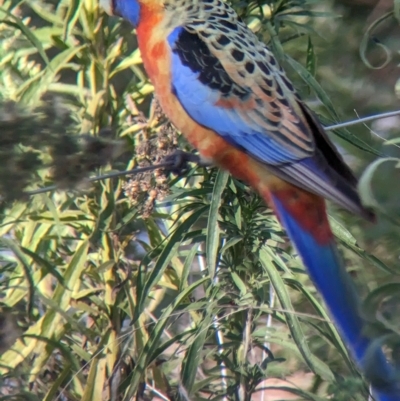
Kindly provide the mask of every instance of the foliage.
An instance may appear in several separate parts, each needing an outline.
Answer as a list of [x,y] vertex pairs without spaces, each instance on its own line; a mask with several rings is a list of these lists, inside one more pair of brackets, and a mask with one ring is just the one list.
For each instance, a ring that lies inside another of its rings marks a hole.
[[[11,105],[17,112],[11,121],[2,115],[0,185],[5,200],[0,231],[1,258],[0,279],[1,324],[0,393],[4,399],[57,400],[90,400],[171,399],[253,399],[263,392],[268,396],[274,388],[287,391],[300,399],[368,400],[368,388],[354,365],[317,294],[274,215],[247,186],[216,169],[192,166],[177,176],[158,171],[126,179],[103,180],[75,191],[56,191],[20,199],[22,191],[54,182],[65,189],[79,183],[93,167],[97,174],[113,169],[123,170],[158,162],[175,149],[188,147],[151,100],[153,90],[144,73],[131,26],[102,13],[95,0],[6,2],[0,9],[0,91],[4,110]],[[333,105],[338,92],[327,93],[318,82],[319,20],[333,23],[332,3],[325,0],[325,10],[306,0],[272,0],[264,2],[232,2],[246,22],[266,41],[289,70],[305,98],[319,99],[316,105],[325,122],[338,120],[339,111]],[[347,264],[362,291],[371,290],[365,305],[365,313],[371,322],[371,333],[386,336],[389,347],[397,348],[399,327],[395,320],[399,287],[392,277],[399,272],[393,261],[399,251],[380,241],[381,253],[395,255],[380,261],[354,239],[366,239],[354,219],[334,210],[332,223]],[[344,129],[336,131],[344,148],[371,158],[382,152],[375,143]],[[371,166],[363,182],[367,197],[386,210],[381,200],[373,196],[380,165]],[[7,159],[29,158],[20,177]],[[52,117],[60,103],[66,120]],[[92,138],[79,148],[80,132]],[[299,61],[294,60],[299,48],[306,55]],[[121,140],[127,152],[114,152]],[[301,380],[300,386],[289,385],[298,376]],[[281,377],[288,382],[264,381]],[[8,149],[2,141],[12,140]],[[70,154],[65,143],[73,144]]]

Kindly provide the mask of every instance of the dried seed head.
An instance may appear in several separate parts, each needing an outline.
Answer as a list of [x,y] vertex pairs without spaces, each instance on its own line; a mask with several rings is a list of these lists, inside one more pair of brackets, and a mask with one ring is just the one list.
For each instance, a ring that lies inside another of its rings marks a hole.
[[[136,135],[136,155],[138,162],[138,167],[142,167],[159,163],[169,154],[177,148],[178,136],[177,132],[168,121],[162,111],[156,99],[152,104],[149,120],[144,123],[145,128]],[[167,184],[168,178],[162,169],[158,169],[151,172],[138,175],[130,179],[124,186],[125,194],[133,204],[137,206],[143,218],[149,217],[153,211],[155,200],[161,200],[168,193],[169,189]],[[153,123],[159,123],[155,128]],[[135,117],[136,123],[139,117]]]

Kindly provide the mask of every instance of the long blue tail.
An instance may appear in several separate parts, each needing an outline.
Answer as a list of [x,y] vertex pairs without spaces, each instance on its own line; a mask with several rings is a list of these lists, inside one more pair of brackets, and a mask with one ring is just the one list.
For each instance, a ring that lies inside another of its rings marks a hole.
[[400,401],[400,380],[395,370],[387,361],[380,347],[371,339],[363,334],[365,323],[361,316],[359,308],[360,301],[354,288],[353,283],[343,267],[333,238],[326,244],[322,245],[294,219],[279,198],[271,194],[275,209],[283,225],[301,257],[310,277],[322,296],[354,359],[371,383],[375,400],[384,401]]

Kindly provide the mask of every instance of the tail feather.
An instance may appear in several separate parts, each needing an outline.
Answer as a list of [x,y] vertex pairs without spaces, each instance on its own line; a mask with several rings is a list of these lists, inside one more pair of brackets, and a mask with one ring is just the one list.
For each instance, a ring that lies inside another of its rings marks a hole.
[[[278,192],[271,195],[275,210],[283,225],[301,257],[310,277],[322,296],[354,359],[365,374],[370,378],[376,400],[383,401],[400,401],[400,383],[396,378],[396,373],[392,366],[388,363],[380,347],[377,347],[373,340],[365,336],[364,331],[365,324],[359,309],[360,301],[354,288],[353,283],[344,268],[337,250],[333,236],[330,230],[323,199],[315,196],[313,210],[310,209],[309,194],[305,193],[297,194],[297,205],[295,214],[293,202],[287,202],[285,196]],[[303,199],[307,200],[303,213],[299,213],[298,205]],[[310,225],[309,217],[314,219],[317,215],[319,219],[315,225]],[[323,233],[323,236],[318,237],[318,233]]]

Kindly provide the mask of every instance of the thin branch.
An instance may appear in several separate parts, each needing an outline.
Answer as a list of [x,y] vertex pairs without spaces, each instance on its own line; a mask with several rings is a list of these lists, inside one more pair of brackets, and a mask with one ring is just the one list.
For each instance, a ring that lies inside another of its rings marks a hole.
[[146,387],[147,387],[156,395],[163,400],[168,401],[170,401],[170,398],[167,397],[154,387],[148,383],[146,383]]
[[[175,165],[172,161],[167,163],[163,163],[157,164],[151,166],[136,168],[130,170],[118,171],[113,172],[102,175],[91,177],[88,180],[88,182],[93,182],[101,180],[113,178],[126,175],[134,175],[158,169],[166,169],[175,167]],[[26,192],[26,195],[30,196],[39,194],[59,189],[56,185],[53,185]]]
[[[175,167],[175,162],[168,162],[146,167],[122,171],[117,171],[110,173],[102,175],[91,177],[87,180],[90,182],[93,182],[101,180],[113,178],[128,175],[133,175],[157,169],[166,169]],[[337,129],[343,128],[376,120],[390,117],[400,115],[400,110],[389,112],[374,115],[353,120],[324,127],[325,131],[331,131]],[[55,185],[51,185],[53,186],[49,186],[26,192],[26,195],[31,196],[56,190],[59,188]]]
[[353,120],[346,122],[340,123],[325,127],[325,130],[328,131],[343,128],[354,125],[376,120],[390,117],[400,115],[400,110],[396,110],[398,111],[394,111],[375,115],[361,118],[354,120]]
[[[218,348],[218,352],[221,356],[224,351],[223,344],[224,346],[224,339],[218,320],[216,316],[214,316],[212,325],[215,331],[216,335],[216,340]],[[228,384],[226,378],[228,374],[226,366],[222,358],[220,363],[221,379],[221,383],[224,394],[222,398],[223,401],[227,401],[227,396],[226,396],[228,388]],[[206,270],[206,262],[205,264],[206,258],[201,254],[198,255],[198,260],[200,271],[205,272]],[[213,287],[219,283],[219,279],[217,274],[218,272],[219,266],[217,264],[214,277],[212,281]],[[203,247],[204,243],[200,243],[199,248],[200,254],[204,251]],[[225,243],[225,239],[222,240],[222,247]]]
[[[380,135],[366,124],[364,122],[364,127],[369,130],[371,134],[375,136],[384,142],[387,142],[388,140]],[[391,145],[400,149],[400,146],[395,143],[392,143]],[[356,110],[354,110],[358,118],[359,118],[359,116]]]
[[[272,284],[270,282],[269,287],[269,306],[272,310],[273,309],[275,305],[276,296],[275,295],[275,290]],[[270,338],[270,334],[271,333],[267,332],[264,338],[264,347],[262,352],[262,356],[261,363],[262,364],[264,360],[268,357],[268,355],[265,349],[265,348],[270,349],[270,343],[268,340],[269,336]],[[268,329],[272,327],[272,312],[269,312],[268,315],[267,319],[267,323],[266,325]],[[261,395],[261,401],[265,401],[267,394],[267,390],[262,390]]]

